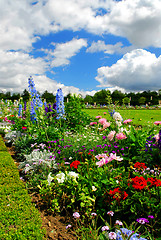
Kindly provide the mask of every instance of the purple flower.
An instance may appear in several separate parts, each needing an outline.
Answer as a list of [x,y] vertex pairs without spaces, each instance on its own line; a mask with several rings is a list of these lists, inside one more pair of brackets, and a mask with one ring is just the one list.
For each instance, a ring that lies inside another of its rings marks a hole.
[[139,222],[141,224],[149,223],[149,221],[145,218],[140,218],[135,221]]
[[154,219],[154,216],[153,215],[149,215],[148,218]]

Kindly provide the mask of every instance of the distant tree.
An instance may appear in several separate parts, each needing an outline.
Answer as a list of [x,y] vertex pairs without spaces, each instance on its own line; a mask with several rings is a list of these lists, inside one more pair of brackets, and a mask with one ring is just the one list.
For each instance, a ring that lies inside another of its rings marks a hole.
[[6,92],[4,98],[5,99],[6,99],[10,100],[11,98],[11,92]]
[[10,98],[12,101],[13,103],[15,100],[19,100],[20,98],[20,93],[13,93],[13,94]]
[[122,101],[124,105],[125,103],[125,105],[130,103],[130,98],[126,97],[125,98],[124,97]]
[[29,92],[25,89],[22,94],[21,97],[22,97],[24,102],[30,101],[29,100],[30,96]]
[[119,104],[122,104],[122,100],[125,96],[125,94],[118,90],[115,90],[111,95],[113,103],[114,103],[118,101],[119,101]]
[[140,97],[139,99],[139,103],[140,105],[144,105],[146,101],[146,98],[144,97]]
[[51,102],[55,102],[55,95],[54,97],[53,93],[50,93],[46,90],[42,95],[41,97],[46,100],[47,103]]
[[84,103],[92,104],[93,102],[93,97],[89,95],[85,95],[87,96],[84,98]]
[[93,101],[97,103],[98,104],[103,104],[101,105],[106,104],[107,104],[107,100],[106,99],[108,96],[110,92],[109,90],[102,89],[102,90],[95,93],[93,97]]

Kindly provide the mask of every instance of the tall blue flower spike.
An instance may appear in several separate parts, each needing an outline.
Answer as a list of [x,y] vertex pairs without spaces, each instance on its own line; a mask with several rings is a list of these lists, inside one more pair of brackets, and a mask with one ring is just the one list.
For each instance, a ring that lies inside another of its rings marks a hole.
[[57,117],[55,118],[59,119],[62,118],[64,119],[65,112],[64,107],[64,98],[63,93],[61,88],[57,90],[56,99],[56,107]]
[[34,82],[32,77],[31,76],[28,80],[29,86],[28,85],[29,89],[29,90],[34,106],[34,108],[35,106],[37,110],[38,108],[43,106],[43,102],[42,101],[39,94],[38,94],[36,89],[35,86]]
[[21,117],[22,117],[22,104],[19,104],[19,109],[18,116]]
[[31,117],[31,121],[34,122],[36,121],[36,114],[35,109],[37,110],[38,108],[43,106],[43,103],[41,99],[39,94],[38,94],[36,89],[35,86],[34,82],[32,77],[30,75],[30,78],[28,80],[29,85],[28,88],[29,86],[29,91],[31,98],[31,107],[30,111]]

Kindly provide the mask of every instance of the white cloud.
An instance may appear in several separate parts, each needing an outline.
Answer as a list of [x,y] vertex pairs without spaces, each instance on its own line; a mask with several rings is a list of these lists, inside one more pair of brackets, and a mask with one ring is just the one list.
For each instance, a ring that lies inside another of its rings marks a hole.
[[161,86],[161,56],[157,58],[155,55],[147,51],[140,49],[136,49],[124,55],[122,59],[118,60],[116,64],[114,64],[110,67],[102,67],[97,70],[98,72],[96,79],[100,84],[99,87],[118,87],[123,88],[127,91],[132,91],[151,90],[158,90]]
[[71,62],[70,61],[69,59],[74,56],[79,52],[82,47],[87,47],[87,40],[83,39],[75,39],[75,38],[70,41],[65,43],[60,43],[52,44],[56,46],[55,47],[54,51],[50,51],[48,52],[49,56],[50,59],[51,57],[51,66],[54,67],[62,66],[67,65]]
[[133,44],[139,47],[145,47],[150,46],[161,47],[161,0],[133,0],[134,1],[129,0],[123,1],[119,2],[113,7],[109,16],[110,19],[109,24],[111,33],[116,35],[125,37]]
[[[48,68],[48,67],[47,63],[40,58],[36,58],[36,59],[29,55],[30,54],[19,52],[12,52],[10,51],[8,52],[0,50],[0,57],[1,55],[0,62],[0,92],[8,92],[6,91],[21,93],[26,89],[28,90],[28,79],[31,75],[32,76],[35,84],[36,89],[41,93],[42,93],[46,90],[51,93],[56,94],[58,88],[62,88],[64,96],[70,93],[82,94],[82,96],[86,96],[85,95],[90,93],[88,90],[87,94],[86,91],[80,89],[72,86],[66,86],[51,79],[46,76],[45,73]],[[93,94],[92,90],[91,94]],[[36,74],[39,73],[39,75]]]
[[[22,1],[16,0],[0,0],[1,7],[0,10],[0,48],[7,50],[20,50],[18,49],[29,50],[32,46],[33,42],[37,41],[37,37],[48,34],[52,32],[58,32],[64,30],[70,30],[77,31],[82,29],[95,34],[105,34],[109,33],[125,37],[134,45],[140,48],[150,46],[161,47],[161,0],[125,0],[117,2],[110,0],[65,0],[39,0],[37,4],[31,5],[33,1],[23,0]],[[103,8],[106,14],[99,15]]]
[[122,43],[121,42],[117,42],[117,43],[113,45],[111,44],[105,44],[105,42],[100,40],[96,41],[98,42],[92,42],[91,46],[86,50],[86,52],[90,52],[91,53],[103,51],[106,55],[107,54],[111,55],[116,53],[119,54],[124,54],[128,52],[129,51],[133,50],[136,47],[132,46],[124,47]]

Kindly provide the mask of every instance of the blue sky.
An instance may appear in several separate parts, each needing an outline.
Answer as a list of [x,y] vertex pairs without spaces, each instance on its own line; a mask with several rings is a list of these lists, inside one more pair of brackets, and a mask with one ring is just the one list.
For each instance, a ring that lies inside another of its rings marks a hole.
[[161,0],[123,0],[121,1],[107,0],[40,0],[36,1],[30,0],[0,0],[0,5],[4,7],[0,9],[0,56],[0,91],[21,92],[26,88],[28,90],[28,78],[32,75],[37,89],[41,94],[46,90],[55,94],[58,88],[62,88],[65,95],[69,93],[73,93],[85,95],[88,94],[92,95],[97,91],[102,89],[117,90],[124,92],[135,92],[147,90],[156,91],[161,88]]

